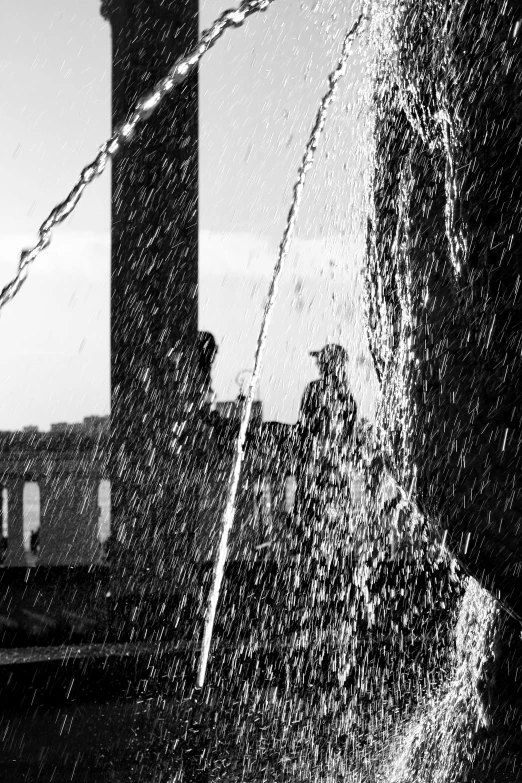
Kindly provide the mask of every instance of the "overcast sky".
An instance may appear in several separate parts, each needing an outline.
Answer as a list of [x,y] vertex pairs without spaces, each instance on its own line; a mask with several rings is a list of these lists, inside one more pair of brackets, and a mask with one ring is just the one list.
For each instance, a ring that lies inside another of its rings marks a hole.
[[[220,346],[214,384],[220,400],[237,396],[236,374],[251,367],[262,308],[291,197],[291,189],[317,107],[339,54],[344,33],[355,17],[355,8],[341,0],[276,0],[268,11],[227,34],[204,59],[200,72],[200,328],[212,330]],[[33,245],[37,228],[55,204],[63,199],[80,171],[110,132],[110,26],[100,17],[98,0],[19,0],[5,12],[0,33],[0,109],[3,120],[0,141],[0,285],[13,274],[21,248]],[[360,308],[364,179],[367,131],[364,71],[356,44],[354,57],[329,120],[317,163],[307,185],[296,236],[270,332],[260,390],[267,419],[294,421],[304,385],[316,375],[308,351],[334,339],[350,349],[352,382],[364,413],[371,414],[376,386],[369,368]],[[32,423],[46,429],[52,421],[80,421],[85,415],[109,413],[109,368],[110,178],[107,173],[88,188],[73,216],[56,231],[52,245],[37,260],[21,293],[0,313],[0,429],[15,429]],[[201,0],[200,23],[206,27],[231,0]]]

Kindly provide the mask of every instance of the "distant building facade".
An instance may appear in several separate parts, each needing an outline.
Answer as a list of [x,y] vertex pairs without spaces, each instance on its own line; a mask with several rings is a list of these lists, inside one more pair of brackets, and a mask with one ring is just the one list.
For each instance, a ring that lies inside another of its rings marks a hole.
[[[3,567],[35,565],[70,565],[96,563],[100,556],[100,506],[99,502],[100,482],[108,482],[107,449],[110,417],[90,416],[81,423],[58,423],[51,425],[50,432],[40,432],[36,426],[25,427],[21,432],[0,432],[0,487],[2,491],[2,563]],[[28,533],[24,528],[25,504],[27,497],[27,485],[37,485],[39,524]]]
[[[3,567],[45,565],[69,565],[92,564],[103,561],[102,541],[107,538],[110,528],[110,485],[108,453],[110,426],[110,416],[88,416],[78,423],[54,422],[48,432],[42,432],[35,426],[24,427],[22,431],[0,431],[0,486],[2,497],[0,512],[1,545],[0,550],[0,563]],[[202,537],[214,540],[218,534],[235,438],[241,409],[240,400],[217,402],[212,407],[223,424],[209,440],[206,449],[199,456],[202,471],[194,522]],[[238,522],[233,533],[248,529],[248,547],[255,546],[266,539],[266,481],[262,475],[256,448],[252,443],[247,447],[238,502]],[[262,402],[254,401],[251,415],[251,427],[257,432],[262,427]],[[27,518],[27,495],[29,487],[37,499],[32,503],[30,523]],[[203,548],[207,554],[213,547]],[[224,446],[223,435],[229,445]]]

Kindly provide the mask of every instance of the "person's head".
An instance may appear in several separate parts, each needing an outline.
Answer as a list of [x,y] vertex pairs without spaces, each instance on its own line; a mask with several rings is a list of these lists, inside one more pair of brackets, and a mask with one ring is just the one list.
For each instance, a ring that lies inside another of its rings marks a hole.
[[310,353],[316,360],[321,376],[334,378],[338,380],[346,380],[348,356],[347,352],[341,345],[335,344],[328,344],[318,351],[311,351]]
[[217,354],[217,346],[213,335],[209,332],[197,332],[194,342],[190,343],[183,341],[179,336],[174,339],[166,355],[169,368],[173,378],[178,382],[182,382],[191,367],[199,377],[210,377],[213,363]]
[[203,331],[198,333],[197,337],[198,355],[198,363],[201,371],[206,372],[210,372],[218,350],[214,336],[209,332]]

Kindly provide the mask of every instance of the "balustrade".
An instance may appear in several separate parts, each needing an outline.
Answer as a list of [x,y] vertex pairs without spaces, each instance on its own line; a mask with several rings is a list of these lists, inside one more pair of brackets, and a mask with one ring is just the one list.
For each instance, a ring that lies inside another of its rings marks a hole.
[[[2,567],[46,565],[84,565],[100,561],[100,521],[101,513],[99,499],[100,480],[107,479],[105,435],[100,441],[100,433],[71,434],[67,432],[29,433],[12,432],[0,435],[0,485],[7,493],[3,521],[6,525],[7,539]],[[30,495],[28,482],[36,482],[39,494],[39,518],[30,519]],[[29,551],[29,527],[33,533],[38,527],[38,551]],[[24,487],[26,494],[26,507],[24,510]],[[106,518],[104,524],[106,534],[107,522]]]
[[99,477],[56,473],[44,478],[41,482],[41,549],[38,564],[47,565],[68,565],[87,564],[96,562],[99,556],[99,541],[98,532],[100,512],[98,502]]

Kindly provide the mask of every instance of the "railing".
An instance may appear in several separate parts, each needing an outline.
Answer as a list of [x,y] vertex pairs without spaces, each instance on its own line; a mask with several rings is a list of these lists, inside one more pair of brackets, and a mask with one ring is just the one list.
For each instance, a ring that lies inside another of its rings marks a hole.
[[[104,562],[105,555],[102,539],[107,537],[107,509],[103,509],[100,500],[100,487],[108,481],[108,433],[87,433],[78,425],[63,425],[48,433],[26,431],[0,433],[0,488],[2,492],[0,562],[1,567],[48,565],[85,565]],[[250,443],[246,451],[245,468],[238,499],[238,530],[234,547],[239,552],[246,547],[251,550],[267,547],[274,534],[278,516],[289,508],[289,490],[284,469],[276,466],[271,476],[262,470],[264,461],[255,443]],[[218,416],[216,431],[210,438],[192,478],[198,485],[195,528],[200,528],[202,539],[215,528],[216,535],[224,499],[225,481],[235,428],[231,424],[236,406],[231,402],[224,410],[224,416]],[[273,443],[269,432],[285,425],[261,424],[260,417],[255,427],[265,435],[256,440]],[[221,455],[217,455],[216,439],[221,441]],[[218,434],[219,422],[228,435]],[[104,516],[104,536],[99,535]],[[30,487],[34,498],[28,497]],[[111,500],[106,497],[104,506]]]

